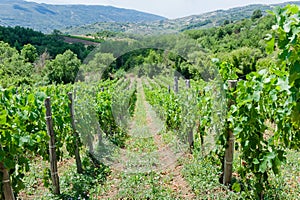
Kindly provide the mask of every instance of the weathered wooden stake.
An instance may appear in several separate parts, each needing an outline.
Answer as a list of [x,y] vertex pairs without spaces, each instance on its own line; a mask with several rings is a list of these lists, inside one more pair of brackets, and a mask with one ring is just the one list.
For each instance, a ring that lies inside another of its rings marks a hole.
[[76,94],[76,89],[74,89],[73,98],[75,101],[77,96],[76,97],[77,92]]
[[174,92],[177,93],[178,93],[178,89],[179,91],[178,86],[178,78],[176,75],[174,78]]
[[186,80],[186,85],[187,89],[190,89],[190,80]]
[[102,142],[102,132],[100,128],[100,125],[97,125],[97,131],[98,141],[100,145]]
[[[234,150],[234,141],[235,139],[232,130],[228,129],[227,147],[225,151],[224,165],[224,169],[223,184],[226,185],[230,184],[231,183],[232,175],[232,169]],[[229,89],[235,89],[236,87],[237,81],[235,80],[230,80],[229,79],[228,84]],[[228,102],[228,109],[230,109],[231,105],[235,104],[234,103],[234,100],[230,99]]]
[[189,128],[188,133],[188,140],[190,151],[191,153],[192,151],[192,150],[194,147],[194,141],[193,137],[194,139],[193,134],[193,128]]
[[69,107],[70,111],[71,123],[73,131],[73,134],[75,138],[75,155],[77,170],[78,173],[83,173],[82,165],[80,156],[79,143],[79,139],[80,141],[79,135],[76,129],[74,114],[74,103],[72,95],[72,92],[70,92],[68,93],[69,101]]
[[47,132],[50,137],[49,144],[50,165],[50,166],[52,182],[54,189],[54,194],[60,195],[59,175],[58,177],[57,166],[57,161],[55,143],[55,136],[53,128],[52,114],[51,107],[50,97],[47,97],[45,101],[46,113]]
[[[15,200],[14,193],[13,195],[13,190],[10,182],[10,178],[8,170],[4,167],[4,164],[0,162],[0,172],[2,172],[2,177],[3,175],[2,179],[3,191],[5,200]],[[0,195],[2,195],[1,193],[3,192],[1,192]]]

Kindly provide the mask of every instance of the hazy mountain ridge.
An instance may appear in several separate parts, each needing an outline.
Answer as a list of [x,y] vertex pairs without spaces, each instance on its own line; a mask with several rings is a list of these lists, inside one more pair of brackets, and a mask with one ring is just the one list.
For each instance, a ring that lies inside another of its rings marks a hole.
[[115,32],[133,33],[148,34],[155,34],[174,33],[179,32],[190,29],[206,28],[216,26],[222,25],[225,20],[233,21],[237,21],[241,20],[245,18],[250,18],[255,10],[259,9],[266,13],[266,10],[272,10],[276,6],[284,6],[288,4],[295,4],[300,5],[300,1],[296,1],[292,2],[288,2],[279,4],[266,5],[260,4],[256,4],[240,7],[233,8],[226,10],[218,10],[198,15],[193,15],[186,17],[176,19],[168,20],[170,19],[156,21],[145,23],[112,23],[102,22],[76,27],[72,27],[70,26],[62,31],[68,34],[80,34],[95,33],[101,31],[107,30]]
[[79,26],[87,24],[91,24],[97,22],[129,22],[133,23],[142,22],[147,22],[166,19],[160,16],[151,14],[128,9],[118,8],[110,6],[82,5],[58,5],[42,4],[20,0],[0,0],[0,25],[9,26],[22,26],[45,32],[50,32],[56,29],[62,29],[68,26]]

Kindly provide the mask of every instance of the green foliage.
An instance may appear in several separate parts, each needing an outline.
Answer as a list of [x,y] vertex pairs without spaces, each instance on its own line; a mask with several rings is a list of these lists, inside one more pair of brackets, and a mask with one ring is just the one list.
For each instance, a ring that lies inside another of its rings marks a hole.
[[251,17],[252,20],[258,19],[262,17],[263,15],[261,10],[260,9],[256,9],[258,10],[253,11],[253,13]]
[[[124,54],[114,62],[114,56],[123,51],[128,42],[121,43],[117,48],[122,48],[114,55],[107,53],[96,54],[84,69],[85,73],[103,72],[110,64],[111,69],[106,75],[120,80],[102,82],[92,87],[77,83],[77,105],[76,116],[79,121],[77,128],[81,134],[83,142],[88,143],[92,135],[99,132],[98,121],[102,132],[115,144],[123,148],[127,136],[126,128],[133,113],[136,100],[136,84],[123,79],[125,71],[135,66],[139,66],[139,76],[152,74],[157,69],[161,70],[164,65],[172,67],[187,77],[210,80],[214,83],[209,84],[202,81],[192,82],[192,89],[175,94],[167,89],[166,85],[171,85],[172,81],[160,78],[143,85],[147,100],[157,110],[167,129],[175,132],[185,142],[186,133],[195,126],[195,155],[203,150],[203,142],[212,128],[216,133],[224,127],[214,127],[226,123],[225,128],[232,129],[235,136],[240,162],[237,171],[238,175],[231,185],[232,190],[244,197],[260,198],[278,196],[270,193],[274,190],[271,182],[278,178],[281,172],[282,165],[286,160],[287,148],[299,149],[300,105],[300,61],[299,57],[300,47],[299,31],[300,11],[298,7],[290,5],[282,9],[277,8],[273,14],[277,20],[272,33],[267,36],[267,44],[262,44],[263,34],[268,33],[273,20],[270,16],[228,24],[217,28],[184,32],[209,51],[194,51],[190,41],[182,41],[173,47],[178,52],[184,53],[188,47],[193,51],[187,55],[187,60],[178,54],[155,49],[141,49]],[[13,85],[31,84],[29,80],[35,71],[32,64],[36,59],[40,48],[29,44],[22,47],[22,40],[14,42],[15,48],[4,42],[0,42],[0,73],[1,77],[0,104],[0,160],[7,169],[11,170],[14,190],[18,192],[24,186],[21,180],[30,169],[30,159],[37,154],[48,160],[48,150],[43,103],[46,96],[51,96],[54,125],[57,143],[57,155],[61,160],[65,148],[70,155],[74,154],[74,137],[71,131],[67,92],[74,86],[53,85],[35,89],[23,87],[15,88],[8,86]],[[227,132],[213,134],[218,138],[216,151],[221,161],[220,163],[213,153],[205,158],[196,157],[196,163],[192,163],[185,171],[187,178],[197,195],[203,195],[201,191],[214,190],[218,187],[217,176],[207,176],[203,183],[198,177],[211,172],[207,168],[214,168],[213,173],[220,175],[220,168],[226,145]],[[63,54],[57,55],[55,59],[46,63],[49,82],[58,83],[73,83],[79,70],[80,61],[70,49]],[[102,180],[107,171],[105,165],[99,168],[100,172],[87,164],[86,170],[92,174],[76,175],[70,172],[63,184],[72,183],[73,188],[66,192],[73,197],[87,196],[90,186],[100,183],[91,177],[95,175]],[[223,62],[217,63],[222,82],[213,82],[216,76],[209,60],[217,55]],[[216,89],[217,84],[229,99],[236,99],[230,110],[222,106],[226,102]],[[154,185],[151,192],[147,193],[149,198],[168,194]],[[235,91],[229,90],[225,81],[242,78]],[[206,198],[235,198],[236,194],[231,193],[212,195]],[[137,175],[129,178],[134,188],[139,184],[142,176]],[[158,40],[150,39],[151,43],[168,42],[176,37]],[[107,44],[102,47],[108,51],[115,47]],[[264,58],[265,52],[274,54]],[[121,196],[134,194],[126,191]],[[278,52],[278,60],[273,58]],[[108,73],[117,71],[114,76]],[[22,33],[23,29],[14,28]],[[224,113],[225,119],[219,119]],[[38,37],[43,37],[39,34],[33,33]],[[16,48],[22,49],[20,54]],[[222,113],[222,109],[229,112]],[[193,102],[194,107],[188,103]]]
[[227,62],[223,62],[221,63],[217,63],[219,66],[219,71],[222,77],[222,79],[223,81],[228,80],[236,80],[238,77],[236,71],[237,69],[231,64]]
[[84,44],[79,43],[71,44],[64,42],[63,38],[60,34],[50,35],[46,35],[40,32],[34,31],[33,29],[25,28],[19,26],[13,27],[6,27],[0,26],[0,41],[3,41],[7,43],[11,46],[16,48],[19,51],[21,51],[24,45],[30,44],[34,46],[37,50],[38,54],[40,55],[46,51],[50,54],[51,57],[55,57],[56,55],[64,53],[68,48],[79,56],[77,57],[83,61],[86,57],[91,51],[90,47],[85,47]]
[[288,79],[290,87],[291,95],[293,99],[294,103],[292,116],[293,122],[293,126],[296,130],[296,133],[299,137],[300,117],[300,95],[299,91],[300,87],[300,70],[299,47],[300,41],[299,37],[300,23],[299,24],[300,16],[299,18],[300,12],[299,7],[295,5],[289,5],[282,9],[278,8],[272,13],[276,19],[276,24],[273,28],[273,36],[268,38],[269,53],[274,51],[275,47],[279,49],[278,57],[280,60],[278,67],[282,68],[282,71],[288,71]]
[[274,23],[274,19],[269,15],[254,21],[249,19],[245,19],[219,27],[207,28],[208,29],[192,30],[186,31],[183,33],[196,40],[201,47],[207,50],[209,50],[213,53],[222,52],[222,53],[227,52],[243,47],[254,48],[258,48],[264,51],[264,44],[259,41],[262,41],[266,34],[269,33],[271,28]]
[[180,30],[181,31],[185,31],[187,30],[200,28],[208,24],[212,23],[212,20],[208,20],[210,19],[206,20],[193,24],[186,27]]
[[[280,174],[281,165],[286,161],[286,148],[297,147],[299,143],[299,130],[297,123],[299,116],[295,117],[294,113],[298,111],[297,105],[299,93],[299,88],[294,80],[298,80],[298,74],[296,70],[292,70],[298,68],[298,31],[293,32],[299,25],[299,21],[294,18],[299,15],[299,8],[296,6],[288,6],[282,10],[278,8],[274,15],[277,17],[277,25],[274,26],[275,31],[273,37],[268,37],[267,51],[272,52],[277,46],[280,50],[279,55],[279,61],[269,65],[269,67],[256,72],[252,72],[247,75],[245,80],[239,82],[236,91],[229,90],[225,87],[226,92],[229,99],[235,98],[235,104],[231,106],[226,121],[230,122],[229,127],[225,127],[232,129],[236,139],[240,145],[240,153],[239,157],[242,161],[238,169],[238,172],[244,185],[242,191],[258,199],[262,199],[266,191],[270,189],[269,179],[272,174],[276,175]],[[233,78],[229,75],[230,68],[222,66],[220,72],[224,81]],[[240,190],[236,183],[233,188]],[[224,132],[225,137],[227,132]]]
[[104,71],[108,69],[111,64],[112,64],[115,59],[113,55],[114,54],[108,53],[96,53],[93,57],[84,67],[84,71],[88,73],[89,72],[102,74]]
[[58,83],[56,84],[63,83],[65,84],[70,83],[74,83],[75,80],[77,76],[81,62],[73,52],[69,50],[68,50],[63,54],[57,55],[55,59],[51,61],[49,61],[46,65],[48,71],[48,78],[50,83]]
[[117,195],[118,200],[119,199],[160,199],[164,200],[171,199],[175,199],[175,197],[170,188],[167,187],[164,183],[168,184],[168,178],[163,178],[160,174],[153,171],[152,172],[146,173],[144,173],[122,174],[122,181],[121,186],[122,188]]
[[[292,102],[292,98],[289,97],[290,93],[286,74],[274,69],[273,73],[266,70],[262,70],[257,73],[252,73],[247,76],[247,81],[243,81],[239,82],[236,93],[237,99],[236,105],[232,106],[228,119],[232,124],[236,139],[240,142],[241,152],[240,158],[245,161],[246,165],[239,168],[239,173],[244,181],[255,189],[257,195],[262,194],[268,187],[267,183],[271,172],[279,174],[281,163],[285,161],[285,157],[284,148],[289,146],[290,141],[287,139],[292,137],[291,126],[291,122],[286,118],[291,114]],[[278,128],[271,133],[268,125],[268,121],[275,122]],[[254,181],[250,182],[247,180],[250,173],[254,174]]]
[[212,59],[209,57],[212,56],[208,53],[203,51],[194,51],[194,52],[189,54],[188,57],[188,63],[192,63],[190,64],[192,65],[188,66],[189,73],[194,80],[199,80],[201,79],[206,81],[211,80],[214,78],[215,71],[211,61]]
[[0,76],[1,78],[0,83],[3,87],[7,87],[12,85],[16,85],[29,84],[32,82],[31,78],[32,74],[34,71],[32,64],[30,63],[25,62],[24,58],[20,55],[16,49],[9,46],[9,44],[2,42],[0,42]]
[[21,51],[21,56],[26,60],[24,61],[29,62],[31,63],[35,62],[38,56],[36,48],[32,45],[30,44],[26,44],[28,45],[24,45]]
[[101,31],[96,33],[97,36],[101,38],[107,38],[114,37],[118,34],[115,32],[111,32],[113,31],[104,30],[106,31]]
[[1,137],[0,160],[8,170],[15,170],[13,177],[13,187],[16,192],[23,188],[24,184],[22,183],[21,178],[24,177],[24,172],[29,170],[29,155],[41,154],[45,155],[46,151],[42,146],[47,144],[46,141],[48,137],[45,128],[45,123],[42,119],[44,118],[43,105],[43,100],[45,96],[43,93],[32,93],[28,90],[19,92],[14,88],[9,89],[1,89],[0,94],[0,101],[1,113],[0,111],[1,119],[0,131]]
[[[136,86],[134,82],[131,86],[129,80],[124,81],[123,79],[120,79],[118,83],[114,83],[108,87],[103,88],[103,91],[101,91],[97,94],[96,103],[96,110],[100,127],[106,135],[115,145],[123,147],[125,140],[127,137],[126,128],[129,122],[128,122],[133,113],[135,105],[136,99]],[[120,83],[123,81],[122,85]]]
[[[219,56],[222,61],[225,61],[232,64],[234,66],[232,66],[236,71],[237,75],[241,78],[245,78],[245,76],[251,72],[256,71],[256,65],[258,60],[263,56],[262,52],[258,49],[254,48],[243,47],[236,50],[231,51],[230,53],[224,54]],[[223,74],[222,71],[221,74]],[[235,79],[237,78],[236,76]],[[228,79],[223,79],[226,80]]]
[[0,105],[1,109],[0,116],[1,121],[0,130],[0,138],[1,142],[0,155],[0,160],[8,170],[12,171],[12,183],[15,193],[18,193],[24,186],[22,179],[26,172],[30,171],[30,161],[33,156],[40,155],[43,159],[48,160],[48,142],[49,138],[46,131],[46,127],[44,101],[47,95],[51,97],[52,111],[52,118],[54,122],[54,130],[56,139],[56,147],[58,159],[62,159],[62,149],[65,144],[71,156],[74,143],[68,139],[73,137],[70,130],[70,112],[68,106],[68,102],[67,91],[71,88],[64,86],[60,87],[52,86],[34,89],[24,87],[22,88],[13,88],[1,89],[0,94]]
[[[44,100],[48,95],[51,99],[51,103],[53,126],[55,134],[56,147],[56,151],[59,161],[65,157],[64,154],[67,150],[69,156],[74,156],[75,143],[76,139],[73,134],[71,126],[68,94],[74,86],[68,85],[50,85],[50,86],[35,88],[35,89],[27,87],[17,88],[13,87],[5,89],[1,88],[0,93],[0,148],[0,160],[7,169],[11,171],[12,183],[16,195],[25,186],[21,179],[31,170],[31,161],[34,156],[39,155],[45,160],[49,160],[48,150],[49,148],[48,143],[49,137],[46,131],[46,126]],[[91,101],[96,96],[86,91],[111,85],[114,81],[100,83],[95,87],[88,87],[83,84],[78,83],[78,87],[85,91],[85,98],[76,101],[76,118],[78,122],[76,127],[80,134],[82,140],[86,139],[81,126],[89,127],[91,131],[101,116],[89,116],[87,110],[78,110],[82,106],[89,108],[88,103],[89,101],[96,112],[95,101]],[[135,101],[133,95],[129,99],[129,109],[131,113],[134,108]],[[102,166],[94,172],[100,176],[105,175],[101,170],[107,171],[107,167]],[[47,187],[50,177],[47,171],[44,175],[44,181]],[[86,173],[92,172],[94,169],[89,168],[90,164],[84,163]],[[94,179],[83,174],[81,178],[88,182]],[[72,181],[76,182],[78,188],[76,190],[80,192],[79,179],[75,177]],[[115,135],[113,138],[116,142],[122,140]],[[121,104],[117,104],[125,109],[128,104]],[[130,92],[124,94],[129,95],[134,91],[134,87]],[[125,132],[117,132],[119,137]],[[79,111],[84,111],[84,113],[78,112]],[[112,110],[111,106],[108,110]],[[103,109],[107,109],[105,106]]]
[[233,191],[226,190],[224,186],[219,183],[219,176],[223,173],[219,169],[218,165],[221,165],[217,161],[216,155],[210,155],[207,157],[202,156],[198,153],[193,155],[193,160],[184,166],[183,173],[184,177],[188,182],[196,196],[201,199],[243,199],[237,197],[241,194],[237,194]]
[[181,114],[180,116],[181,111],[178,100],[173,92],[172,93],[168,93],[168,89],[164,87],[160,88],[156,84],[152,83],[150,88],[145,86],[144,84],[144,89],[147,101],[153,106],[157,108],[159,112],[159,116],[164,119],[165,123],[167,129],[172,130],[178,130],[180,126],[181,122]]
[[72,168],[65,171],[65,172],[61,177],[60,181],[61,183],[62,193],[59,197],[63,199],[82,198],[89,198],[98,195],[97,191],[97,187],[99,187],[105,181],[107,177],[111,172],[108,166],[101,163],[95,164],[92,159],[88,157],[83,157],[84,174],[80,174],[76,173],[76,168],[75,170],[73,165]]

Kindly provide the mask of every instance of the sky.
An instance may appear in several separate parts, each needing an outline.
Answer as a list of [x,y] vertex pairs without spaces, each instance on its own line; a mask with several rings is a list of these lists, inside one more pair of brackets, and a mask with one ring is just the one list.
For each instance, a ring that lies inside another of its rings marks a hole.
[[170,19],[178,18],[196,14],[199,14],[220,9],[226,9],[245,5],[254,4],[266,4],[281,3],[289,1],[287,0],[27,0],[32,1],[39,3],[56,4],[76,4],[99,5],[109,5],[117,7],[124,8],[133,9],[158,15],[166,17]]

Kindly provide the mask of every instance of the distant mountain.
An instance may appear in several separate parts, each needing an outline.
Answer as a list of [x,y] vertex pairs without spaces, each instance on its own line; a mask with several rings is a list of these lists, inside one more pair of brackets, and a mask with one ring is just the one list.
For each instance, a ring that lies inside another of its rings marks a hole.
[[63,29],[68,26],[79,26],[87,24],[92,24],[98,22],[138,23],[155,21],[160,20],[164,20],[165,18],[160,16],[128,9],[123,9],[110,6],[82,5],[56,5],[42,4],[20,0],[0,0],[0,25],[5,26],[20,26],[32,28],[44,32],[51,32],[55,29]]
[[150,34],[154,34],[175,33],[180,32],[185,30],[194,29],[206,28],[215,26],[219,26],[223,24],[225,20],[232,21],[237,21],[241,20],[245,18],[250,18],[255,10],[260,9],[265,14],[267,10],[273,10],[275,6],[284,6],[288,4],[295,4],[300,5],[300,1],[296,1],[292,2],[285,2],[287,3],[268,5],[258,4],[241,7],[234,8],[226,10],[218,10],[198,15],[194,15],[182,18],[170,20],[167,19],[163,20],[150,22],[128,23],[124,23],[120,22],[116,23],[102,22],[92,24],[76,27],[69,27],[62,31],[68,34],[80,34],[95,33],[107,30],[115,32],[133,33]]

